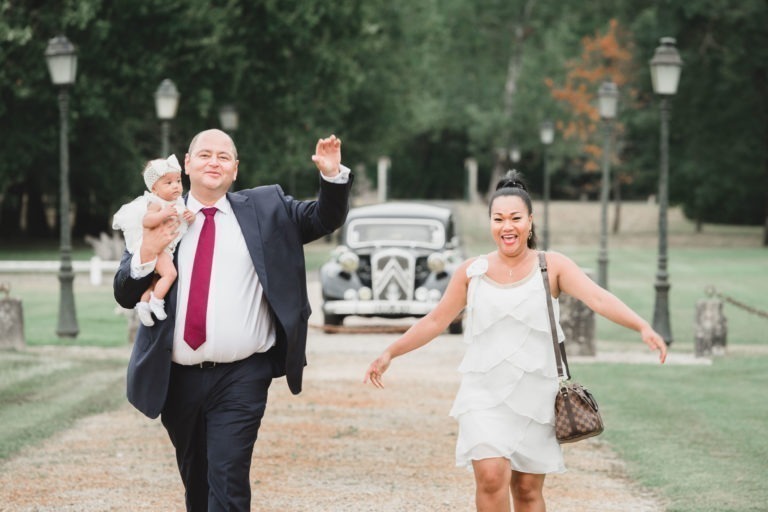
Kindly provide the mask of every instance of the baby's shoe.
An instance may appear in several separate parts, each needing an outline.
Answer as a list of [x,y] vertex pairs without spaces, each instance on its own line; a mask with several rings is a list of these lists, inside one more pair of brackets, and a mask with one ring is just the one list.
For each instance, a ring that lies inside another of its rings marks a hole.
[[149,306],[152,312],[156,316],[158,320],[164,320],[168,317],[164,310],[164,306],[165,302],[164,299],[159,299],[152,292],[149,303]]
[[152,319],[150,305],[146,302],[138,302],[135,307],[138,316],[141,323],[145,326],[150,327],[154,325],[154,320]]

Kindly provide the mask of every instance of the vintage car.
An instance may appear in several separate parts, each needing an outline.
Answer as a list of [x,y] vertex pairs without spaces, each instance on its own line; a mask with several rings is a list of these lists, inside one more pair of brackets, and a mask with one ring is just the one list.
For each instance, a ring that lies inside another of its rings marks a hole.
[[[404,202],[365,206],[351,209],[339,235],[339,245],[333,252],[331,259],[320,268],[320,276],[322,289],[324,324],[326,332],[332,332],[334,326],[342,325],[344,318],[350,316],[394,318],[421,317],[430,312],[441,298],[455,269],[461,262],[463,257],[451,210],[440,206]],[[455,334],[462,333],[462,319],[460,315],[449,327],[449,332]]]

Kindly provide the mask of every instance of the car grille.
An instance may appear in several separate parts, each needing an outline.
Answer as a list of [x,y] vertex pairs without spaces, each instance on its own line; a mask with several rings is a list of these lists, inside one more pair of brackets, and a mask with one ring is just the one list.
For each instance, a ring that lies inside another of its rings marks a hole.
[[371,256],[371,275],[373,296],[373,300],[412,300],[414,289],[415,259],[413,254],[401,249],[393,248],[379,251]]

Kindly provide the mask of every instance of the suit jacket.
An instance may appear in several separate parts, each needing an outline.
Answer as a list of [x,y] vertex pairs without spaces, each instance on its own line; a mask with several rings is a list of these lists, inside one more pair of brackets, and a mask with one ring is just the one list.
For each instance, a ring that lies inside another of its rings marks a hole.
[[[307,294],[306,275],[303,245],[331,233],[345,222],[352,179],[352,174],[347,184],[334,184],[320,178],[320,192],[316,201],[299,201],[285,195],[277,184],[226,194],[240,226],[264,294],[272,312],[276,333],[276,345],[269,351],[274,377],[285,375],[291,392],[296,395],[301,391],[303,369],[306,364],[305,352],[308,322],[311,311]],[[156,418],[163,409],[168,391],[177,299],[177,287],[175,282],[166,297],[167,320],[157,321],[153,327],[139,326],[127,369],[127,397],[130,403],[149,418]],[[125,251],[113,283],[115,299],[124,308],[133,308],[150,284],[153,274],[140,279],[133,279],[130,272],[131,254]]]

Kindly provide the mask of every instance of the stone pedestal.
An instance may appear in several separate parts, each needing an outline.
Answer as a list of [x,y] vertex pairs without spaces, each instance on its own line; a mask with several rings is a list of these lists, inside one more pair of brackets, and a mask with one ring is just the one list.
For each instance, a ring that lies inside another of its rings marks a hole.
[[124,316],[127,320],[127,340],[129,344],[134,343],[136,336],[140,323],[137,313],[135,309],[127,309],[117,306],[114,313]]
[[137,333],[140,323],[136,309],[130,311],[128,319],[128,343],[130,344],[134,342],[136,338]]
[[21,349],[25,347],[22,303],[20,299],[11,298],[9,295],[9,286],[0,284],[0,292],[5,292],[5,297],[0,297],[0,349]]
[[567,356],[596,356],[595,333],[595,314],[582,302],[562,292],[558,299],[560,307],[560,323],[566,338],[565,347]]
[[695,342],[694,351],[696,357],[707,357],[725,354],[727,337],[727,320],[724,315],[722,301],[716,298],[710,298],[697,301],[695,311],[695,319],[694,332]]

